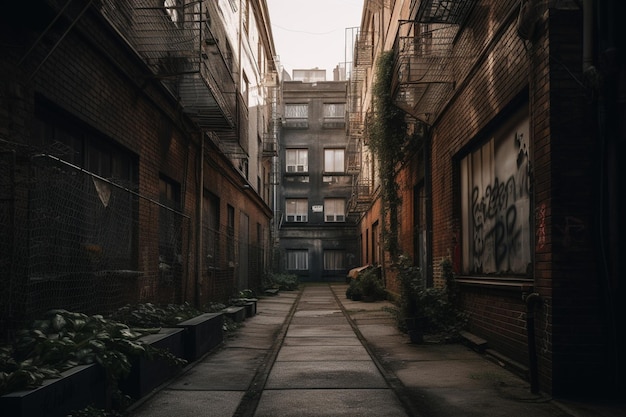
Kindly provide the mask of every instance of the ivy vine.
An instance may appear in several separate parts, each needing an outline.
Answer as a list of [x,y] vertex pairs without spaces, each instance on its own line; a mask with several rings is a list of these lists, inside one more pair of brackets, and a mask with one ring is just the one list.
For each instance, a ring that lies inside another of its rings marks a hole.
[[372,88],[372,111],[366,122],[368,143],[369,148],[378,161],[378,171],[381,184],[381,199],[383,206],[383,215],[387,221],[383,221],[385,249],[395,258],[400,252],[398,237],[398,210],[401,200],[399,193],[399,186],[396,180],[397,169],[405,154],[405,147],[407,140],[407,125],[404,111],[395,105],[392,94],[392,83],[394,72],[394,56],[393,51],[385,51],[378,58],[376,64],[376,76]]

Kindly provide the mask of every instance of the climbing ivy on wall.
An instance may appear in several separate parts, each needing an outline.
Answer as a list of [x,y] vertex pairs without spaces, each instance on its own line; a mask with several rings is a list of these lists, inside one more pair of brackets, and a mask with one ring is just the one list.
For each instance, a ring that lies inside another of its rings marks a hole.
[[396,181],[397,170],[404,156],[407,139],[407,125],[404,112],[394,104],[392,94],[392,82],[394,71],[394,56],[393,51],[385,51],[378,57],[376,64],[376,76],[372,88],[372,110],[367,120],[367,132],[368,146],[378,162],[378,172],[381,182],[381,197],[383,205],[383,215],[387,217],[384,223],[385,248],[394,259],[400,252],[398,237],[398,210],[401,200],[399,193],[399,186]]

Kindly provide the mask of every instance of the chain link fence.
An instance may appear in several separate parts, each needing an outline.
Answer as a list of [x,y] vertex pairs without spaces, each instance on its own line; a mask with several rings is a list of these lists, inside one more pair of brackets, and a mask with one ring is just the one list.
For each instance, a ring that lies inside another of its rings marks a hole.
[[0,325],[4,336],[14,327],[50,309],[59,308],[91,314],[104,314],[131,302],[177,303],[182,301],[187,285],[186,278],[189,267],[190,218],[158,202],[141,196],[131,189],[132,185],[108,180],[51,156],[43,155],[20,161],[14,152],[3,152],[0,156],[0,271],[2,315]]

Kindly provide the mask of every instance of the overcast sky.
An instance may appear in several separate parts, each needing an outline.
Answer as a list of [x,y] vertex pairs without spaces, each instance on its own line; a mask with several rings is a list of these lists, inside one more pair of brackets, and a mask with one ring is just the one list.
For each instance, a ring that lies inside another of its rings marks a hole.
[[346,61],[345,46],[345,40],[346,28],[361,26],[360,22],[363,4],[363,0],[267,0],[275,46],[282,65],[290,75],[293,69],[308,69],[317,67],[326,70],[326,80],[332,80],[332,71],[338,63]]

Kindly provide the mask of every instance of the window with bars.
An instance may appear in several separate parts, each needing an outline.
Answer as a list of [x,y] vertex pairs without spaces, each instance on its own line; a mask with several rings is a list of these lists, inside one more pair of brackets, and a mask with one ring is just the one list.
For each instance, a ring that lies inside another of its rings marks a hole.
[[345,172],[345,149],[324,149],[324,172]]
[[324,216],[326,222],[345,222],[345,200],[336,198],[328,198],[324,200]]
[[286,199],[286,222],[308,222],[308,199]]
[[287,270],[308,270],[308,250],[287,250]]
[[286,149],[286,171],[289,173],[303,173],[308,172],[308,149]]

